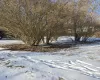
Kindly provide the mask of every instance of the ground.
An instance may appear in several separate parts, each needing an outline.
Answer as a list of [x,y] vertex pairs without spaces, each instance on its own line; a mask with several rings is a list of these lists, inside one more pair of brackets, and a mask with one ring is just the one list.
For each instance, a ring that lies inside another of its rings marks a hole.
[[[70,48],[63,49],[56,52],[38,52],[20,51],[15,51],[7,50],[3,48],[0,48],[0,80],[100,80],[100,48],[100,44],[98,41],[98,43],[83,45],[78,45],[74,47]],[[21,41],[15,40],[16,41],[6,40],[8,41],[5,40],[1,41],[0,40],[0,44],[8,44],[21,43]]]

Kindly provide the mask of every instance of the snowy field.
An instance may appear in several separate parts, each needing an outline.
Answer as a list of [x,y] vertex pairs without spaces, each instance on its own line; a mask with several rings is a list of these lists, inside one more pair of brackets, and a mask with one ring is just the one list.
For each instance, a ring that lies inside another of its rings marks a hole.
[[[78,45],[78,46],[67,49],[63,49],[59,51],[50,53],[51,52],[46,53],[36,52],[16,51],[6,50],[2,48],[0,48],[0,80],[100,80],[100,43],[95,43],[97,44],[85,45]],[[14,40],[2,40],[4,41],[0,41],[0,44],[15,44],[20,43],[20,41]]]
[[17,44],[24,44],[24,42],[20,40],[0,40],[0,45],[4,45]]

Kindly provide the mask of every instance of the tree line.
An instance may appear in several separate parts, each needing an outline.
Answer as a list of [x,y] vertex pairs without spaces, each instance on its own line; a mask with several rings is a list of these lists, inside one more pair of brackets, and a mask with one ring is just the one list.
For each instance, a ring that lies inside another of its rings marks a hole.
[[95,0],[55,0],[57,1],[53,0],[1,0],[0,3],[0,28],[1,28],[7,31],[15,37],[23,41],[28,45],[32,46],[34,45],[38,45],[41,41],[42,40],[43,42],[45,37],[47,45],[53,37],[55,40],[57,37],[62,36],[70,35],[75,37],[75,41],[80,41],[81,36],[82,37],[85,39],[83,39],[84,41],[88,38],[86,37],[92,36],[95,32],[99,30],[99,25],[94,16],[94,11],[96,7],[93,3],[94,3]]

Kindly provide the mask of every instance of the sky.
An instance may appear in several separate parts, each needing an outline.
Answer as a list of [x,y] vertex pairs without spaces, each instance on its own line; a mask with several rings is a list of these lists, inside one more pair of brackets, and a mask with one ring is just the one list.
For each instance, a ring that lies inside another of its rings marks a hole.
[[100,15],[100,5],[97,10],[95,12]]
[[100,0],[94,0],[94,5],[95,3],[97,10],[96,8],[95,12],[100,15]]
[[[95,9],[96,14],[100,15],[100,0],[94,0],[93,4],[95,5],[97,9]],[[53,1],[57,1],[55,0],[50,0]]]

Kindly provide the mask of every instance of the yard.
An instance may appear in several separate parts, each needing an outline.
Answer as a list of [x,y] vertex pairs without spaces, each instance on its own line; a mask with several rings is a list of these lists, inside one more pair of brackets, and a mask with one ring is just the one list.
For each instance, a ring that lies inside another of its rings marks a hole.
[[[21,51],[13,51],[2,48],[0,48],[0,80],[100,80],[100,47],[100,43],[98,42],[99,43],[89,44],[81,44],[74,47],[64,49],[56,51],[57,52],[39,52]],[[7,40],[1,40],[0,44],[14,44],[23,43],[20,41],[16,40],[10,41],[12,40],[5,41]]]

